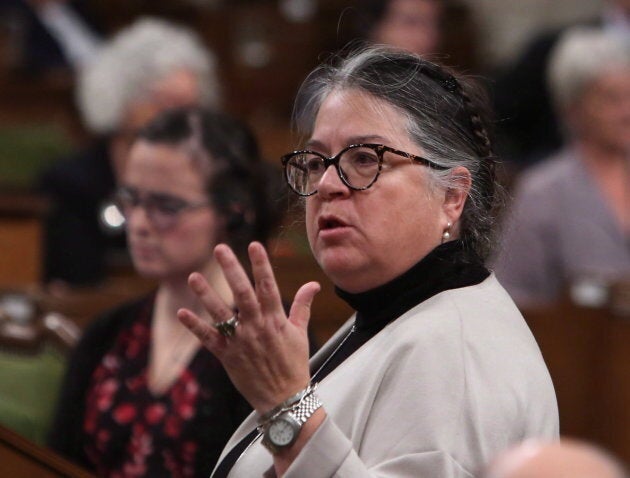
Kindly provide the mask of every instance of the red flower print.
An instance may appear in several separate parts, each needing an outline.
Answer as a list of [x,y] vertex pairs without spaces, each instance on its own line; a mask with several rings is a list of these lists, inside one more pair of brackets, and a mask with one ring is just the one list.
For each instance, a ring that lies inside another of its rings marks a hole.
[[115,421],[121,424],[127,424],[131,422],[135,418],[136,414],[136,410],[134,406],[129,403],[123,403],[117,407],[113,412],[113,417]]
[[198,448],[198,443],[191,441],[187,441],[182,444],[181,450],[181,454],[183,459],[188,462],[194,462],[194,457],[196,453]]
[[118,384],[115,379],[110,378],[104,381],[101,385],[97,387],[96,392],[97,397],[96,400],[96,404],[99,411],[104,411],[108,410],[111,406],[114,393],[118,390]]
[[182,403],[177,406],[177,413],[185,420],[189,420],[194,416],[195,408],[192,403]]
[[171,415],[166,418],[164,428],[164,433],[169,437],[175,438],[179,436],[181,432],[182,425],[182,421],[177,415]]
[[136,376],[125,380],[125,384],[131,393],[136,393],[146,387],[146,376],[143,374]]
[[97,432],[96,437],[96,444],[97,448],[101,451],[105,450],[109,441],[111,437],[111,435],[109,431],[104,429],[102,429]]
[[128,462],[123,466],[123,477],[128,478],[137,478],[144,477],[147,470],[146,463],[142,462],[136,462],[132,463]]
[[131,341],[128,345],[126,349],[125,354],[126,358],[132,360],[136,358],[138,356],[142,349],[142,345],[140,342],[136,341]]
[[117,370],[119,368],[120,364],[119,358],[113,355],[114,354],[108,353],[104,358],[102,362],[103,366],[106,370],[113,371]]
[[154,425],[164,418],[166,411],[166,407],[162,404],[156,403],[151,405],[146,409],[145,414],[145,419],[150,425]]

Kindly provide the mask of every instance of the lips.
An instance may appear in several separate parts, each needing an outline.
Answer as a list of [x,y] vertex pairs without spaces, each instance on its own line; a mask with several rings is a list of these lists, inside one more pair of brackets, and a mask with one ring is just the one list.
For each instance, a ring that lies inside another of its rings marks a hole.
[[348,227],[348,224],[341,219],[336,216],[332,215],[322,215],[318,220],[318,229],[321,231],[326,231],[334,229]]
[[155,252],[155,248],[149,245],[141,243],[133,243],[130,245],[131,249],[135,255],[143,257],[146,257],[151,255]]

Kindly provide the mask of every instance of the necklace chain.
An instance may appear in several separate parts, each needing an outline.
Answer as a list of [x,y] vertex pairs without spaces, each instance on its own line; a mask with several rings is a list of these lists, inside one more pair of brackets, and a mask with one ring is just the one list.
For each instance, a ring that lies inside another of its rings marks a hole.
[[311,380],[313,381],[317,378],[320,373],[324,368],[344,345],[350,337],[356,330],[356,321],[352,326],[349,331],[335,348],[328,356],[325,360],[319,367],[312,376]]

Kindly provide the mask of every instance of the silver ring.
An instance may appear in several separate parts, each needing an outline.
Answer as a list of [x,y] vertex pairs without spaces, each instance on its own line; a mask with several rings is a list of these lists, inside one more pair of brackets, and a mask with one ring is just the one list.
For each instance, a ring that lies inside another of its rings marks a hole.
[[229,319],[225,321],[214,323],[214,327],[218,330],[220,334],[227,338],[235,335],[236,327],[240,324],[236,314]]

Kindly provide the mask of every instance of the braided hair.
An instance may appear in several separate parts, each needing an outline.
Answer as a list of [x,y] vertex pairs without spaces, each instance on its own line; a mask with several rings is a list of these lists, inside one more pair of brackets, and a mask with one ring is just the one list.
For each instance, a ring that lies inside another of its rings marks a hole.
[[497,160],[493,150],[485,98],[481,89],[472,82],[456,75],[451,69],[426,60],[414,54],[384,46],[371,46],[351,53],[337,64],[324,64],[311,73],[298,92],[294,116],[298,130],[305,135],[311,135],[320,105],[332,91],[354,89],[362,91],[393,106],[406,117],[409,137],[422,148],[426,158],[445,168],[441,171],[434,169],[429,170],[433,180],[437,186],[450,189],[461,187],[460,183],[450,170],[459,166],[465,167],[471,174],[472,183],[461,218],[460,236],[465,246],[484,259],[492,252],[496,219],[503,201],[502,189],[497,180],[496,168]]

